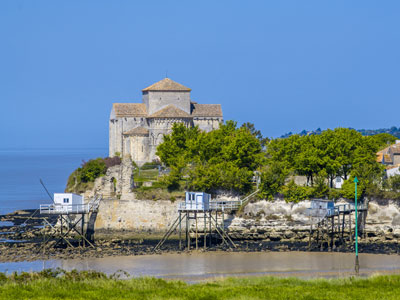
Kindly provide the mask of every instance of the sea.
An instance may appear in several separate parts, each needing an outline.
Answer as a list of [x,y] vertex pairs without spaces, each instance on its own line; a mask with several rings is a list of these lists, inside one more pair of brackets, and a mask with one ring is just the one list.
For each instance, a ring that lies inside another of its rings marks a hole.
[[61,148],[57,148],[53,149],[49,148],[21,149],[0,149],[0,215],[23,209],[38,209],[40,204],[50,204],[52,201],[40,182],[40,178],[51,195],[54,193],[64,192],[69,175],[77,168],[81,166],[83,162],[94,158],[107,156],[108,148]]

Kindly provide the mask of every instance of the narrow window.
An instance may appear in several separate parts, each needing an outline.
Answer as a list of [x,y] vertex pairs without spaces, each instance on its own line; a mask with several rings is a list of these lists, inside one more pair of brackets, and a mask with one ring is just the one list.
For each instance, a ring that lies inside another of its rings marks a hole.
[[69,203],[69,198],[64,198],[63,201],[63,203]]

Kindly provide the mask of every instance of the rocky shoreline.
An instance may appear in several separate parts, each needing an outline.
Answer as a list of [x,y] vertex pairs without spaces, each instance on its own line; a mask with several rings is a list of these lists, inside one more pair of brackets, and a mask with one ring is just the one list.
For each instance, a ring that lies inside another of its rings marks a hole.
[[[10,262],[44,260],[87,258],[97,258],[111,256],[137,255],[171,253],[180,253],[178,239],[174,237],[168,240],[163,246],[161,250],[153,251],[161,236],[146,234],[130,234],[131,238],[125,238],[95,239],[95,248],[79,246],[76,241],[76,247],[68,247],[63,243],[54,248],[55,238],[51,239],[46,248],[42,250],[43,240],[51,237],[42,226],[42,219],[38,217],[31,218],[33,210],[25,210],[6,215],[0,216],[0,221],[8,223],[0,227],[0,262]],[[214,240],[214,245],[204,250],[200,242],[198,251],[256,252],[279,251],[328,251],[327,246],[322,249],[314,247],[310,250],[304,231],[300,236],[295,232],[286,231],[286,236],[282,234],[281,238],[265,238],[265,234],[254,233],[250,236],[246,234],[231,233],[237,248],[228,248],[218,240]],[[391,239],[371,237],[359,241],[359,253],[386,254],[399,254],[400,250],[397,239]],[[353,246],[345,245],[336,245],[332,251],[337,252],[354,252]]]

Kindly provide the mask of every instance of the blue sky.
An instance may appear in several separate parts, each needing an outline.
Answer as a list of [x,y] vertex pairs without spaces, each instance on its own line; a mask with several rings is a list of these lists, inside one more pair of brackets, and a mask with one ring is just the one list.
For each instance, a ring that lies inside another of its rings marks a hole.
[[167,71],[170,78],[192,88],[192,98],[199,103],[221,103],[225,120],[232,119],[240,123],[250,121],[266,136],[276,137],[290,131],[297,132],[306,129],[345,127],[362,128],[375,128],[400,126],[400,107],[399,94],[400,72],[400,1],[164,1],[43,1],[1,0],[0,5],[0,93],[1,109],[0,128],[1,148],[24,147],[108,147],[108,116],[113,102],[141,102],[141,89],[163,78]]

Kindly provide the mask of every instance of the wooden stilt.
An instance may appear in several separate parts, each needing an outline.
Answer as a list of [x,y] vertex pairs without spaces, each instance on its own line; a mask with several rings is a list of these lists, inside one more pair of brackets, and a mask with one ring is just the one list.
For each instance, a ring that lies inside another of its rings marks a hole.
[[211,216],[212,212],[210,210],[209,215],[209,247],[211,247],[212,243],[212,231]]
[[198,227],[197,212],[194,213],[195,221],[195,238],[196,250],[198,250]]
[[182,248],[182,236],[181,232],[182,234],[181,229],[182,231],[181,224],[182,219],[181,215],[181,211],[179,211],[179,249],[181,252]]
[[83,213],[82,215],[81,230],[82,240],[81,238],[82,246],[85,247],[85,241],[83,237],[84,237],[84,219],[85,215]]
[[343,213],[342,219],[342,223],[341,238],[341,242],[344,243],[344,238],[345,222],[345,214]]
[[[218,225],[218,213],[216,210],[215,214],[216,218],[215,219],[216,225]],[[215,244],[219,243],[218,242],[217,238],[218,238],[216,234],[215,237]]]
[[335,232],[334,223],[334,216],[332,216],[331,221],[331,238],[330,247],[330,251],[332,251],[334,247],[334,236]]
[[187,212],[187,216],[186,220],[187,218],[186,227],[186,232],[187,246],[187,250],[190,251],[190,235],[189,230],[190,226],[189,222],[190,214],[191,213]]
[[349,231],[351,244],[353,245],[353,241],[352,228],[352,223],[351,214],[352,214],[350,210],[349,215]]
[[203,213],[204,226],[203,237],[204,243],[203,247],[204,245],[204,250],[206,250],[207,238],[207,230],[206,217],[206,213],[204,210]]
[[311,250],[311,243],[312,233],[312,229],[311,216],[309,216],[310,227],[309,236],[309,242],[308,249]]

